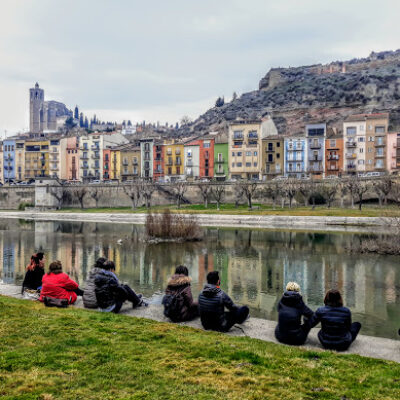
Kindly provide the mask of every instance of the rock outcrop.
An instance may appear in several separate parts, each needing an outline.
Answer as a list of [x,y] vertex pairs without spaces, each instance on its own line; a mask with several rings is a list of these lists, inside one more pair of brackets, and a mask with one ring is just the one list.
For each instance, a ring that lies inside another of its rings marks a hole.
[[325,65],[317,65],[289,68],[272,68],[260,81],[258,90],[246,93],[234,100],[219,107],[212,108],[202,115],[190,125],[181,130],[181,135],[187,135],[194,131],[199,133],[226,127],[229,122],[237,118],[257,118],[269,115],[273,118],[279,133],[290,135],[303,132],[306,124],[311,123],[325,122],[341,131],[343,119],[352,114],[388,111],[391,117],[389,130],[400,130],[400,50],[370,54],[369,58],[358,59],[342,62],[335,62]]

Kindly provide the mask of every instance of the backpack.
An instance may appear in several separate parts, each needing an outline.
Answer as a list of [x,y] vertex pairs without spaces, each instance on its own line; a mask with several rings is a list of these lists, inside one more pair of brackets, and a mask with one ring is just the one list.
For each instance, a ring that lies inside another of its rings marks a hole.
[[168,318],[175,322],[179,321],[181,318],[182,310],[184,306],[185,301],[181,291],[173,295],[171,294],[166,294],[163,298],[162,303],[164,306],[164,315]]

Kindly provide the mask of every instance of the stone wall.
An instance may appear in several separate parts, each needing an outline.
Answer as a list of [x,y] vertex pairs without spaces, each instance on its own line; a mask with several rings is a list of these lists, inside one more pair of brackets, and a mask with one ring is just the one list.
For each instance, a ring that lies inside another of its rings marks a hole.
[[13,186],[7,187],[2,186],[4,187],[0,187],[0,209],[18,209],[19,205],[23,203],[26,204],[35,204],[35,187],[17,187]]

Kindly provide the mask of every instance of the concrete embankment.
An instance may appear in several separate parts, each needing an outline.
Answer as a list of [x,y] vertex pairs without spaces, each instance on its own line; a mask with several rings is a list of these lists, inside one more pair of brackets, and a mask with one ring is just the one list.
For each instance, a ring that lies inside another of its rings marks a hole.
[[[272,229],[296,229],[333,231],[368,232],[387,231],[392,229],[393,219],[386,217],[344,217],[322,216],[290,216],[268,215],[237,215],[215,214],[195,214],[201,226],[236,227],[269,228]],[[146,216],[144,213],[89,213],[45,212],[27,211],[21,212],[4,211],[0,213],[0,218],[13,218],[30,219],[40,221],[69,221],[92,222],[144,224]]]
[[[363,335],[359,335],[348,351],[342,353],[345,354],[357,354],[363,356],[400,362],[400,341],[389,339]],[[237,336],[246,336],[270,342],[278,343],[273,333],[277,322],[273,321],[250,317],[243,325],[237,325],[227,334]],[[156,304],[152,304],[152,299],[150,299],[150,306],[132,310],[129,304],[124,305],[121,313],[129,316],[146,318],[162,322],[169,322],[164,316],[162,311],[162,307],[157,299]],[[16,285],[0,284],[0,294],[17,298],[21,298],[21,287]],[[313,328],[310,333],[305,346],[302,346],[307,349],[322,350],[317,335],[319,328]],[[195,320],[187,323],[182,323],[182,325],[187,325],[195,328],[202,329],[199,318]],[[77,304],[73,307],[83,308],[81,298],[78,298]]]

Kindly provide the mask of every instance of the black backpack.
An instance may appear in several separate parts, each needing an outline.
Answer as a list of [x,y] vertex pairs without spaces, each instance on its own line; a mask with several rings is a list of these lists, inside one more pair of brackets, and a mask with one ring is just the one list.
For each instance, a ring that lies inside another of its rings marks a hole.
[[175,322],[179,321],[181,318],[182,310],[184,306],[184,296],[182,295],[182,291],[181,291],[173,295],[171,294],[166,294],[163,298],[162,303],[164,306],[164,315],[168,318]]

